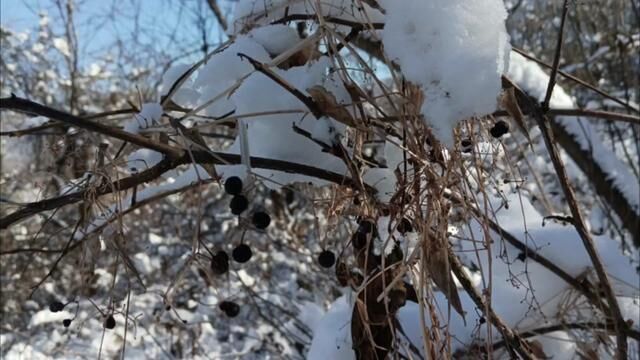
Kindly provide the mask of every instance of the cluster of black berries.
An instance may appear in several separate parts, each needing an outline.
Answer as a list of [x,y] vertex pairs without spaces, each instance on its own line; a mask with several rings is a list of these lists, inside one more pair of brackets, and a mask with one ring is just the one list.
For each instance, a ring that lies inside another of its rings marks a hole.
[[[49,310],[52,312],[58,312],[62,311],[65,307],[66,305],[59,301],[54,301],[49,304]],[[69,327],[72,321],[72,319],[67,318],[62,321],[64,327]]]
[[242,194],[243,184],[241,178],[234,176],[229,178],[225,181],[224,186],[225,192],[228,194],[233,195],[230,205],[231,212],[235,215],[239,215],[247,209],[249,204],[247,198]]
[[[216,254],[212,256],[211,263],[211,269],[214,274],[219,275],[223,275],[229,271],[229,258],[228,254],[223,250],[219,250]],[[239,263],[245,263],[249,261],[252,256],[252,252],[251,248],[247,245],[242,243],[235,247],[232,252],[232,256],[235,261]]]
[[[240,215],[248,208],[249,204],[248,199],[242,194],[243,186],[242,180],[236,176],[232,176],[227,179],[224,184],[225,191],[227,194],[234,195],[230,203],[230,209],[233,215]],[[270,215],[263,211],[255,211],[252,216],[252,221],[254,225],[257,228],[262,230],[267,228],[271,221]]]
[[[54,301],[49,304],[49,310],[52,312],[59,312],[63,310],[67,305],[59,301]],[[116,327],[116,322],[112,314],[108,315],[103,324],[104,328],[108,329],[112,329]],[[72,324],[73,319],[66,318],[68,319],[63,319],[62,323],[64,327],[68,327]]]
[[[225,192],[233,197],[230,203],[230,209],[233,215],[240,215],[249,207],[249,202],[245,195],[242,194],[243,188],[243,182],[238,176],[232,176],[227,179],[224,184]],[[242,243],[232,250],[232,256],[235,261],[240,263],[244,263],[250,260],[252,256],[252,249],[247,245]],[[262,230],[266,229],[271,224],[271,218],[269,214],[263,211],[255,211],[251,216],[252,223],[257,229]],[[224,259],[219,252],[217,258],[212,260],[212,269],[215,265],[214,273],[225,273],[228,269],[228,256],[224,252]]]

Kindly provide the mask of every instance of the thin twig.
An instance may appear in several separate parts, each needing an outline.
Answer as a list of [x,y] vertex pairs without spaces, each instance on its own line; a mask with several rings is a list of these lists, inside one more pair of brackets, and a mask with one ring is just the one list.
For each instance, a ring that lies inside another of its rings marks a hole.
[[552,68],[551,74],[550,75],[545,97],[542,103],[542,108],[543,112],[547,112],[549,109],[549,104],[556,81],[556,77],[559,65],[561,54],[563,39],[563,35],[566,18],[568,11],[568,0],[564,0],[560,26]]

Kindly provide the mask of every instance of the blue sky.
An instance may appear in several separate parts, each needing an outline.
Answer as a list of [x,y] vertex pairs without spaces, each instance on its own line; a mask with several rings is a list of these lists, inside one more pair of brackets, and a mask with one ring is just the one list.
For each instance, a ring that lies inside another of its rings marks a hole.
[[[201,46],[203,36],[198,23],[205,22],[207,31],[207,42],[212,44],[220,41],[222,36],[208,7],[205,0],[76,0],[76,25],[81,51],[81,58],[88,59],[94,54],[102,52],[116,41],[120,40],[128,44],[155,47],[170,53],[175,48],[176,53]],[[53,0],[0,0],[0,22],[3,27],[18,31],[34,29],[38,25],[40,12],[48,15],[52,24],[59,25],[60,13]],[[63,29],[57,25],[53,30],[61,35]]]

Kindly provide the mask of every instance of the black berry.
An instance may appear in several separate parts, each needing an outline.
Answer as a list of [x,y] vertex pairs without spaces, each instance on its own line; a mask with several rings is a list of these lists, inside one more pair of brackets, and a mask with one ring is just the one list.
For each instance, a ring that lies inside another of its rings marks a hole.
[[106,319],[104,323],[104,327],[107,329],[111,329],[115,328],[116,322],[113,316],[114,315],[109,315]]
[[359,224],[359,228],[358,231],[366,234],[370,233],[373,231],[374,225],[372,221],[368,220],[361,220]]
[[268,227],[271,221],[271,219],[269,215],[265,212],[259,211],[260,212],[255,212],[252,217],[252,221],[254,225],[255,226],[259,229],[264,229]]
[[479,322],[481,324],[482,324],[486,323],[486,319],[484,317],[480,317]]
[[214,274],[219,275],[225,274],[229,269],[229,258],[226,252],[221,250],[212,257],[211,264],[211,268]]
[[250,247],[248,245],[244,244],[240,244],[233,250],[232,255],[233,259],[237,262],[242,263],[249,261],[252,256],[252,251]]
[[71,319],[64,319],[63,322],[63,326],[65,327],[69,327],[72,321]]
[[526,258],[526,254],[524,252],[520,252],[516,258],[516,259],[521,261],[524,262],[525,262]]
[[352,243],[355,249],[361,249],[365,247],[367,243],[367,234],[363,232],[359,231],[357,231],[352,237]]
[[285,195],[285,200],[288,205],[291,205],[295,200],[295,194],[293,190],[290,188],[286,187],[282,189]]
[[462,152],[465,153],[469,153],[472,151],[472,147],[473,143],[468,139],[463,139],[461,142]]
[[226,193],[232,195],[237,195],[241,193],[242,192],[243,184],[242,180],[238,177],[236,176],[232,176],[227,179],[224,184],[224,188]]
[[334,253],[328,250],[324,250],[319,254],[318,259],[319,264],[323,267],[328,268],[332,267],[334,265],[336,258]]
[[63,310],[65,306],[64,304],[58,301],[55,301],[51,303],[50,302],[49,309],[52,312],[58,312]]
[[408,232],[412,232],[413,231],[413,227],[410,221],[406,218],[402,218],[397,227],[397,231],[404,235],[405,234]]
[[509,124],[502,120],[498,120],[490,130],[490,132],[491,136],[495,138],[499,138],[509,132]]
[[240,306],[236,303],[231,301],[222,301],[219,305],[220,310],[223,311],[226,315],[230,317],[234,317],[238,315],[240,310]]
[[243,212],[248,208],[248,201],[246,197],[242,195],[235,195],[232,199],[230,203],[230,209],[233,215],[239,215]]

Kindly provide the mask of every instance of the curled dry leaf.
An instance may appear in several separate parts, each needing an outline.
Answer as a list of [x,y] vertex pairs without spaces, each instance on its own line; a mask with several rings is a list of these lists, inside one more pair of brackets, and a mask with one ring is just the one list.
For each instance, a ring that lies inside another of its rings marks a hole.
[[313,100],[323,113],[348,126],[356,126],[353,118],[346,108],[338,103],[334,95],[321,86],[317,85],[307,89],[307,91]]

